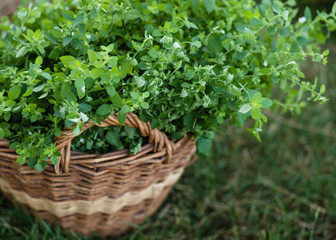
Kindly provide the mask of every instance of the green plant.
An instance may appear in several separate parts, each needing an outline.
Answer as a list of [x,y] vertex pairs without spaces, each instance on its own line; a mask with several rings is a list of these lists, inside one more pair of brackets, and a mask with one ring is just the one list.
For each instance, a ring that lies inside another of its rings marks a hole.
[[[3,33],[0,43],[0,136],[9,139],[20,156],[17,161],[22,164],[27,163],[38,170],[43,170],[49,160],[55,164],[59,155],[53,139],[61,134],[62,129],[71,126],[75,134],[80,133],[82,124],[90,120],[98,122],[112,113],[118,113],[118,119],[121,124],[125,121],[127,112],[135,112],[145,121],[151,121],[152,127],[156,127],[177,139],[188,133],[195,135],[199,152],[205,154],[210,150],[214,133],[226,119],[240,127],[250,115],[255,121],[255,126],[249,130],[258,138],[263,124],[267,119],[261,109],[272,107],[299,112],[305,104],[302,98],[304,92],[310,92],[309,100],[325,102],[326,98],[322,96],[325,89],[324,84],[317,91],[317,84],[306,81],[298,63],[310,56],[313,61],[327,63],[328,50],[321,52],[320,46],[336,27],[336,4],[331,14],[321,13],[313,20],[309,9],[305,11],[305,18],[295,23],[290,22],[296,13],[294,1],[282,2],[265,0],[259,5],[252,0],[232,1],[199,0],[195,1],[149,0],[145,2],[134,0],[122,1],[88,0],[70,1],[56,0],[52,3],[40,0],[26,8],[21,8],[11,20],[3,18],[0,27]],[[120,143],[122,148],[132,146],[133,154],[138,150],[141,137],[137,134],[130,136],[128,130],[111,128],[101,135],[113,135],[120,130],[128,140]],[[284,97],[272,98],[272,89],[281,89]],[[96,129],[90,129],[84,141],[90,141],[90,137],[98,134]],[[85,151],[87,145],[76,142],[75,149]],[[106,146],[111,145],[113,138],[102,140]]]

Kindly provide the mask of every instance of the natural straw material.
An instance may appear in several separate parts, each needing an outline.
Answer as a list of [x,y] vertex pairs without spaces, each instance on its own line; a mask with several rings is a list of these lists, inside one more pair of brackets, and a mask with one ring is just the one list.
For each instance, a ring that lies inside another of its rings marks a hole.
[[[27,166],[21,166],[16,163],[17,156],[13,150],[9,149],[9,141],[0,138],[0,188],[11,199],[20,202],[34,213],[51,222],[57,223],[70,230],[76,231],[85,235],[96,232],[102,235],[118,235],[132,224],[140,224],[144,217],[151,215],[158,208],[182,173],[185,167],[189,165],[191,157],[195,151],[195,143],[192,136],[185,137],[174,143],[163,133],[156,129],[152,130],[149,123],[144,123],[135,114],[129,113],[125,125],[138,128],[143,136],[147,136],[149,143],[142,147],[142,151],[132,156],[127,149],[105,154],[89,154],[70,151],[72,139],[75,137],[69,128],[63,131],[60,138],[55,139],[62,154],[55,169],[53,165],[49,164],[44,172],[38,172]],[[83,131],[95,125],[102,127],[113,125],[119,125],[116,114],[111,116],[99,124],[89,122],[83,127]]]
[[153,184],[141,191],[128,192],[118,198],[113,198],[103,197],[94,201],[78,200],[74,200],[55,202],[48,199],[33,198],[23,191],[17,191],[11,188],[9,184],[4,179],[0,179],[0,187],[3,191],[11,193],[16,200],[22,204],[28,205],[36,211],[48,211],[57,217],[63,217],[75,214],[90,215],[102,212],[108,214],[114,214],[124,207],[139,204],[149,198],[153,199],[159,196],[166,187],[174,185],[183,172],[182,168],[171,174],[162,182]]

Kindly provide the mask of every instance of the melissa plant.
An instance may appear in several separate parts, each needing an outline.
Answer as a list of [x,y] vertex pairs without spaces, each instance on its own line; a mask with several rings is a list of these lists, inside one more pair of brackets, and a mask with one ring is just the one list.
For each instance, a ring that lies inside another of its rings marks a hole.
[[[143,121],[151,121],[152,127],[160,129],[176,140],[189,133],[194,134],[199,152],[205,154],[210,151],[213,135],[225,120],[242,127],[248,118],[255,120],[255,126],[249,130],[257,137],[267,119],[262,110],[272,107],[297,112],[306,104],[305,99],[322,102],[328,100],[322,95],[326,87],[304,79],[304,75],[300,69],[300,62],[309,59],[326,64],[329,50],[321,50],[321,46],[336,28],[336,4],[330,14],[319,12],[315,18],[308,8],[298,21],[293,20],[296,16],[295,2],[291,0],[286,2],[263,0],[259,5],[251,0],[216,1],[212,0],[149,0],[145,1],[131,0],[124,1],[90,0],[66,1],[62,0],[46,1],[37,0],[34,4],[18,10],[11,20],[3,18],[0,24],[1,35],[0,42],[0,137],[10,140],[11,146],[21,156],[16,160],[21,164],[27,163],[41,172],[49,160],[55,165],[59,154],[53,139],[60,136],[62,129],[72,127],[74,133],[78,135],[83,124],[91,120],[97,122],[116,112],[121,125],[129,112],[137,113]],[[114,127],[103,130],[91,129],[74,141],[74,150],[99,152],[129,147],[133,153],[139,151],[143,140],[135,130],[122,127]],[[277,88],[282,94],[274,98],[272,94]]]

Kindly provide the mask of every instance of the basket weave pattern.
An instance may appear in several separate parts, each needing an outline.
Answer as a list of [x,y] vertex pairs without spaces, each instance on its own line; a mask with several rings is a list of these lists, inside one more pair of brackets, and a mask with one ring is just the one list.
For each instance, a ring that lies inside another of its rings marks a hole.
[[[68,229],[73,230],[85,235],[96,232],[102,235],[118,235],[129,227],[129,223],[138,224],[147,216],[152,215],[164,200],[172,187],[183,173],[184,168],[190,164],[190,160],[195,151],[195,142],[191,136],[183,138],[177,142],[171,142],[164,133],[150,128],[150,124],[142,122],[136,115],[129,113],[125,125],[138,128],[143,136],[147,136],[149,143],[142,147],[142,151],[135,155],[131,155],[128,150],[123,150],[105,154],[89,154],[70,151],[71,141],[75,137],[70,129],[63,131],[61,137],[56,139],[59,149],[62,154],[56,167],[49,164],[44,172],[38,172],[27,166],[21,166],[16,163],[17,154],[9,148],[9,141],[0,138],[0,188],[10,199],[14,199],[30,209],[34,213],[51,222],[57,223]],[[102,127],[119,124],[116,115],[112,115],[100,124],[90,122],[83,126],[83,131],[95,125]]]

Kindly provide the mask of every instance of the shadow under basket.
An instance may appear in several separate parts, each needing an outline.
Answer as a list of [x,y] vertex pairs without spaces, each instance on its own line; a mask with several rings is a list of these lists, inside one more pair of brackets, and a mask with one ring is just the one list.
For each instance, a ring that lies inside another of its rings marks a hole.
[[[72,139],[75,137],[70,129],[63,130],[61,137],[55,140],[62,155],[56,166],[49,164],[43,172],[38,172],[28,166],[16,164],[17,154],[9,148],[9,141],[0,138],[0,187],[3,192],[10,200],[18,202],[34,214],[51,223],[59,224],[66,229],[86,236],[95,233],[105,236],[110,235],[119,235],[133,225],[139,225],[147,217],[154,213],[166,198],[173,185],[177,182],[186,167],[191,163],[191,159],[196,149],[194,140],[192,136],[185,137],[176,142],[170,141],[165,134],[156,129],[152,130],[149,123],[144,123],[136,115],[129,113],[125,125],[140,129],[141,136],[148,137],[149,143],[142,147],[142,151],[132,156],[127,149],[104,154],[89,154],[70,151]],[[119,125],[116,115],[112,115],[100,124],[96,124],[90,121],[84,126],[82,132],[94,125],[104,127],[111,125]]]

